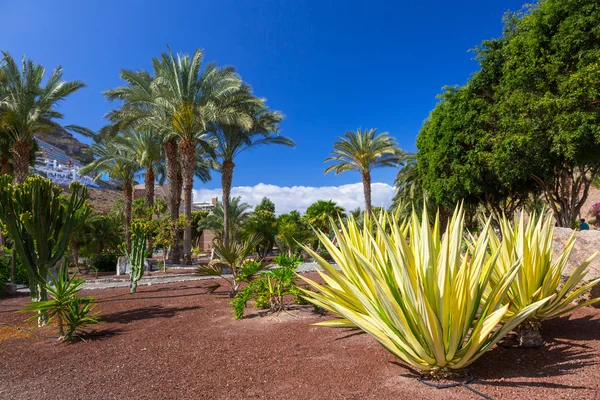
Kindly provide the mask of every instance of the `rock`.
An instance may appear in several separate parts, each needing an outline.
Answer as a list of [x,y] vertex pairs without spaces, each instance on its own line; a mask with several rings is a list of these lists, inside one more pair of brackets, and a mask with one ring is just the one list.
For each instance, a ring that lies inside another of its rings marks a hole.
[[48,280],[51,284],[51,280],[50,275],[51,275],[56,279],[58,279],[58,275],[60,270],[65,264],[65,259],[61,258],[55,265],[54,267],[48,269],[47,281]]
[[[123,256],[118,258],[116,275],[129,275],[130,273],[130,264],[129,260],[127,256]],[[150,271],[152,270],[152,266],[148,259],[144,259],[144,270],[146,271]]]
[[128,275],[130,272],[130,265],[129,258],[126,256],[122,256],[118,258],[116,275]]
[[6,286],[6,290],[7,294],[11,295],[17,293],[17,285],[12,283],[7,283]]
[[[572,252],[566,267],[563,273],[563,280],[567,279],[575,269],[595,252],[600,249],[600,231],[594,230],[576,231],[575,234],[576,241]],[[568,240],[573,233],[573,229],[557,227],[555,229],[553,245],[553,259],[556,260],[562,252]],[[588,267],[588,271],[582,283],[586,283],[596,279],[600,278],[600,255],[592,261]],[[596,297],[600,296],[600,285],[595,285],[591,291],[591,297]],[[596,303],[595,307],[600,307],[600,303]]]

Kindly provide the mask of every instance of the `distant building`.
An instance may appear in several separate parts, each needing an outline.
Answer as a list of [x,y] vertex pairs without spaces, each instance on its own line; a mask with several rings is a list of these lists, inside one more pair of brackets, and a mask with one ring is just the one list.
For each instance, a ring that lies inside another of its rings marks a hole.
[[[216,205],[218,201],[217,197],[212,198],[210,202],[192,202],[192,211],[212,211]],[[169,194],[168,185],[155,185],[155,199],[161,198],[165,200],[168,205],[169,201]],[[145,184],[139,184],[134,186],[134,199],[145,198]],[[183,212],[183,190],[181,196],[180,210],[180,214],[184,213]]]
[[35,165],[31,170],[32,173],[43,176],[50,179],[55,183],[61,185],[68,185],[73,182],[79,182],[90,187],[98,188],[100,186],[89,176],[79,174],[82,167],[81,162],[68,156],[64,151],[51,145],[35,137],[39,150],[36,154],[36,161]]
[[212,198],[210,202],[193,202],[192,205],[192,210],[195,211],[206,211],[211,212],[214,208],[218,202],[218,198],[216,197]]

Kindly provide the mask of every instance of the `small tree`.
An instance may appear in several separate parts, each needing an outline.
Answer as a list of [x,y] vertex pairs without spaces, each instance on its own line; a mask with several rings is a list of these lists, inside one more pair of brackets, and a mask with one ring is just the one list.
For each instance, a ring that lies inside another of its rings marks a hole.
[[[15,249],[29,276],[31,296],[34,301],[47,301],[47,286],[48,272],[63,256],[68,246],[71,235],[88,216],[91,210],[86,204],[87,188],[79,183],[72,183],[69,188],[72,192],[67,201],[62,201],[61,196],[62,190],[47,179],[37,176],[28,177],[23,184],[13,186],[11,176],[5,175],[0,177],[0,219],[6,222],[8,234],[14,242]],[[44,312],[39,315],[39,324],[44,325],[48,321]]]
[[168,215],[156,223],[153,230],[155,231],[154,243],[161,246],[163,250],[163,271],[167,271],[166,265],[168,253],[171,248],[178,246],[181,242],[181,237],[180,233],[182,228],[185,224],[185,216],[180,216],[179,220],[172,220]]

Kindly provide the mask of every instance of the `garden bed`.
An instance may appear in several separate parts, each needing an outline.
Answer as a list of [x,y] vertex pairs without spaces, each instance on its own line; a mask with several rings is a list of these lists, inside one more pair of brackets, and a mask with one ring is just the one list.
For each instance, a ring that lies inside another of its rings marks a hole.
[[[357,331],[310,326],[328,318],[313,313],[311,306],[297,307],[288,313],[269,316],[250,308],[243,320],[235,321],[229,306],[230,299],[224,291],[206,295],[210,281],[196,281],[138,288],[136,295],[129,295],[127,288],[84,292],[99,298],[98,308],[105,323],[97,327],[98,335],[69,345],[0,326],[0,399],[105,399],[109,398],[156,399],[250,399],[254,398],[295,399],[480,399],[464,387],[437,390],[416,381],[416,375],[407,369],[370,337]],[[600,309],[587,308],[576,311],[572,316],[545,322],[544,332],[550,343],[542,349],[512,349],[496,347],[479,359],[471,370],[476,379],[470,386],[494,399],[552,399],[556,398],[595,399],[600,398]],[[24,327],[27,315],[17,312],[29,298],[23,296],[0,299],[0,321]],[[39,334],[51,336],[55,334],[51,327],[37,330]]]

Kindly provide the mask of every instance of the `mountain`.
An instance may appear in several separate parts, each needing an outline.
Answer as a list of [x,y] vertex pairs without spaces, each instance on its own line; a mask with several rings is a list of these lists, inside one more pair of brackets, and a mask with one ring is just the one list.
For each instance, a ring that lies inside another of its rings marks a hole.
[[90,146],[81,142],[70,133],[63,129],[61,129],[48,133],[36,134],[36,137],[58,148],[66,153],[70,157],[80,161],[85,164],[90,163],[94,158]]

